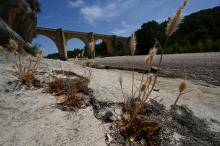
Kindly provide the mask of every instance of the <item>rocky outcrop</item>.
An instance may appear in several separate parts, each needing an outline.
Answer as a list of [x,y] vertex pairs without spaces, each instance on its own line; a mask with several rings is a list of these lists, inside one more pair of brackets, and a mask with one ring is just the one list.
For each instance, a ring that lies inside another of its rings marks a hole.
[[0,42],[3,46],[4,45],[9,37],[12,37],[22,43],[26,42],[31,42],[33,34],[32,33],[33,28],[35,28],[37,23],[37,14],[40,10],[40,6],[37,0],[0,0],[0,38]]
[[13,30],[6,24],[4,20],[3,21],[1,17],[0,19],[0,45],[4,45],[3,46],[7,44],[8,43],[8,39],[11,38],[16,39],[19,44],[23,46],[27,46],[25,45],[27,44],[22,37]]

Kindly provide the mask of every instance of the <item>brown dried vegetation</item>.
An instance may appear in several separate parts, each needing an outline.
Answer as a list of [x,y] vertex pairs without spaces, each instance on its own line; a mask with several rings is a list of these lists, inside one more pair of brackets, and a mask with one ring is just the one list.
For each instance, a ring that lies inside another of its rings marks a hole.
[[38,72],[38,66],[42,58],[42,50],[38,52],[35,59],[31,57],[27,58],[29,59],[28,62],[25,62],[25,61],[22,57],[20,53],[21,48],[20,48],[15,40],[10,39],[8,45],[10,49],[14,52],[15,58],[15,64],[13,65],[13,69],[14,69],[16,74],[17,74],[19,81],[23,84],[29,87],[32,86],[34,78],[34,74],[35,76]]
[[[157,39],[154,46],[155,47],[150,50],[149,55],[146,56],[144,63],[145,68],[153,68],[152,64],[155,58],[157,50],[160,49],[161,51],[161,56],[158,65],[154,68],[158,68],[156,72],[146,76],[144,73],[141,80],[140,85],[136,86],[134,82],[134,71],[132,77],[132,84],[131,95],[129,96],[126,95],[123,90],[123,81],[121,77],[119,79],[120,86],[124,99],[124,103],[122,107],[120,119],[115,122],[116,126],[119,130],[122,135],[130,142],[140,141],[144,142],[144,144],[152,146],[156,145],[156,139],[158,135],[158,130],[166,124],[172,120],[171,116],[162,111],[163,115],[155,115],[154,112],[146,112],[145,111],[143,115],[143,110],[150,106],[152,101],[153,101],[159,97],[150,97],[151,94],[155,87],[158,77],[158,73],[162,62],[163,54],[163,50],[166,46],[166,44],[170,36],[178,29],[179,25],[182,20],[181,13],[186,4],[189,0],[185,0],[184,2],[177,11],[175,15],[170,20],[167,26],[166,31],[167,38],[163,47]],[[179,94],[173,105],[174,109],[177,102],[180,97],[186,89],[186,81],[181,82],[179,89]],[[135,39],[134,35],[130,40],[131,42],[131,53],[135,49],[134,46],[136,46]],[[136,87],[136,92],[135,90]]]
[[58,102],[57,105],[66,108],[70,108],[74,110],[81,107],[81,104],[82,98],[76,94],[78,93],[82,93],[87,94],[89,90],[88,86],[90,81],[86,78],[81,76],[73,79],[69,78],[61,77],[57,77],[55,76],[53,81],[49,83],[45,90],[45,91],[49,93],[53,93],[58,99],[62,98],[61,102]]

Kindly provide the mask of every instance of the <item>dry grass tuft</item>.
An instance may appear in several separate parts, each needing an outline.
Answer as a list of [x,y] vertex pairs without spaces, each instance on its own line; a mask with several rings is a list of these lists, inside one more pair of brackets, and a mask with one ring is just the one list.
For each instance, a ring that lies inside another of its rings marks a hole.
[[[44,91],[45,92],[54,94],[58,100],[57,105],[58,107],[75,111],[76,110],[81,107],[85,105],[85,100],[82,95],[85,94],[89,94],[89,84],[92,78],[92,72],[91,67],[85,67],[85,69],[84,76],[79,75],[71,71],[66,71],[62,69],[62,65],[60,66],[61,70],[54,70],[50,76],[52,77],[52,82],[49,83],[45,86]],[[84,94],[79,94],[79,93],[83,93]]]
[[14,63],[13,68],[18,76],[18,78],[22,84],[24,84],[30,87],[32,85],[34,77],[38,72],[38,66],[42,58],[42,50],[38,52],[37,57],[35,61],[30,57],[28,58],[29,60],[30,61],[26,64],[20,53],[18,51],[20,50],[16,41],[11,39],[9,42],[8,46],[14,51],[15,59],[15,65]]
[[[131,142],[138,141],[145,141],[146,144],[152,146],[156,145],[155,140],[158,134],[158,130],[166,124],[172,120],[171,116],[164,113],[164,117],[154,115],[152,112],[147,112],[143,115],[143,110],[147,107],[151,106],[151,102],[158,98],[160,96],[150,98],[150,96],[155,87],[158,77],[158,73],[162,62],[163,54],[163,50],[166,46],[166,44],[169,38],[178,28],[180,23],[183,19],[181,16],[181,12],[186,5],[189,0],[185,0],[178,10],[168,23],[166,28],[166,32],[167,38],[163,46],[162,46],[158,40],[156,40],[154,46],[144,60],[144,64],[145,68],[149,67],[149,69],[153,67],[152,65],[156,55],[158,49],[162,50],[161,51],[161,56],[159,62],[157,66],[157,71],[148,75],[143,74],[139,87],[134,84],[134,72],[133,70],[132,83],[132,90],[131,95],[127,96],[123,90],[123,80],[120,75],[119,80],[121,90],[124,97],[124,103],[122,107],[121,114],[121,120],[116,121],[116,125],[122,135],[124,135],[126,139]],[[179,87],[179,94],[176,100],[173,105],[174,108],[178,100],[185,90],[186,88],[186,81],[182,81]],[[134,55],[134,51],[136,46],[134,40],[134,33],[131,38],[131,48],[132,56]],[[165,111],[160,111],[163,112]]]
[[75,110],[76,109],[81,107],[81,104],[82,98],[76,94],[79,93],[83,93],[87,94],[89,90],[88,85],[89,85],[89,81],[88,79],[83,77],[79,78],[69,79],[62,77],[56,77],[54,81],[48,84],[48,85],[45,90],[49,93],[53,93],[54,95],[58,97],[62,97],[62,102],[56,104],[59,106],[70,108]]

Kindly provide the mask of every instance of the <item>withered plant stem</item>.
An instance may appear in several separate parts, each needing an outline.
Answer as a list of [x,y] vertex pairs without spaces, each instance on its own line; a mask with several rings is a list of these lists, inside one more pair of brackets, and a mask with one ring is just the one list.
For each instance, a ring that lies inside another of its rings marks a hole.
[[126,98],[122,85],[120,85],[121,90],[124,100],[124,104],[126,102]]
[[172,107],[175,109],[177,103],[182,94],[182,92],[179,92],[179,94],[176,99],[175,102],[174,102]]
[[[162,48],[161,44],[159,44],[159,46],[161,49],[161,53],[160,58],[157,69],[159,70],[156,72],[153,84],[148,94],[147,93],[147,97],[151,94],[156,84],[157,79],[158,77],[159,71],[163,58],[163,50],[166,46],[169,38],[168,35],[164,44]],[[147,98],[143,101],[146,102]]]
[[[158,78],[158,74],[163,58],[163,52],[162,50],[166,47],[169,37],[167,36],[166,40],[162,48],[161,44],[159,44],[159,46],[161,49],[161,54],[159,62],[157,68],[158,70],[155,75],[153,83],[150,90],[148,92],[146,96],[146,92],[145,90],[141,99],[141,94],[139,98],[141,101],[135,108],[135,110],[132,115],[132,116],[129,121],[131,123],[132,123],[138,113],[142,106],[147,100],[148,98],[151,94],[156,84],[157,78]],[[150,81],[147,87],[149,90],[150,84],[151,82]],[[142,83],[144,81],[141,81],[141,85]],[[146,90],[146,87],[145,88]]]
[[[160,67],[162,62],[163,56],[163,48],[164,50],[166,46],[169,39],[168,35],[166,38],[166,40],[163,46],[160,51],[161,51],[161,54],[158,66],[158,71]],[[159,43],[160,47],[162,46],[160,45]]]
[[132,98],[134,95],[134,56],[132,54]]

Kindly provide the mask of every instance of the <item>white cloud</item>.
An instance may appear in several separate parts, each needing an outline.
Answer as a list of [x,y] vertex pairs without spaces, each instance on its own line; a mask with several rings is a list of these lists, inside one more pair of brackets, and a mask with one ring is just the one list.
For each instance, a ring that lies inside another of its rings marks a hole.
[[77,7],[80,7],[84,5],[84,4],[83,0],[76,0],[74,1],[69,1],[68,4],[70,7],[75,7],[73,8]]
[[111,32],[115,35],[123,35],[127,33],[128,31],[129,30],[122,28],[124,29],[119,29],[117,28],[112,31]]
[[130,27],[129,26],[125,21],[121,21],[121,25],[126,28]]
[[[111,22],[115,20],[117,21],[124,17],[129,18],[129,17],[135,21],[135,20],[142,19],[143,17],[147,18],[151,16],[145,14],[146,12],[151,13],[152,13],[152,9],[160,3],[161,3],[161,1],[155,2],[155,0],[106,0],[97,0],[91,4],[89,4],[85,2],[82,2],[84,3],[79,5],[81,5],[80,10],[80,15],[87,21],[91,24],[95,24],[97,22],[103,21],[107,22]],[[72,0],[72,4],[74,7],[76,3],[81,3],[77,1],[83,1],[81,0],[76,0],[74,3]],[[145,9],[147,5],[148,9]]]
[[125,11],[130,9],[131,7],[135,7],[137,0],[104,0],[102,1],[98,1],[97,4],[91,5],[90,6],[88,5],[81,8],[80,12],[84,19],[85,18],[90,24],[94,24],[94,22],[99,21],[108,21],[109,19],[114,17],[119,16],[125,12]]
[[122,27],[121,28],[117,28],[111,31],[111,33],[115,34],[115,35],[130,36],[133,32],[134,31],[136,30],[138,26],[134,25],[132,25],[132,26],[128,24],[124,21],[121,21],[121,25]]
[[113,3],[109,3],[109,4],[102,7],[97,5],[87,6],[83,7],[80,12],[83,17],[91,24],[94,24],[95,21],[106,20],[114,16],[118,15],[117,11],[116,10],[116,3],[112,2]]
[[97,19],[100,19],[102,16],[102,12],[103,10],[99,7],[95,5],[94,5],[90,7],[85,7],[81,9],[81,13],[85,19],[89,21],[91,23],[95,23],[93,22]]

